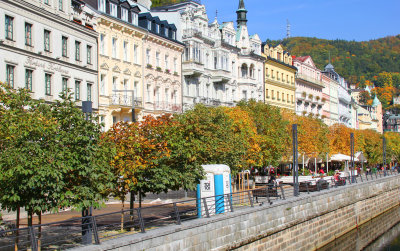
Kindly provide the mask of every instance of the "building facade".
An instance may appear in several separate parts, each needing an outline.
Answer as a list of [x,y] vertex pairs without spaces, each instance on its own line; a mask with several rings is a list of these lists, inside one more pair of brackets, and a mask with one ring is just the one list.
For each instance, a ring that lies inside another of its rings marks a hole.
[[[176,41],[176,27],[151,16],[148,12],[151,5],[151,0],[144,1],[118,0],[113,1],[103,0],[84,0],[95,12],[99,44],[99,112],[101,120],[105,125],[106,131],[114,124],[120,121],[130,122],[134,120],[140,120],[147,115],[156,115],[165,112],[180,112],[181,101],[179,93],[181,92],[180,69],[181,56],[183,49],[183,45]],[[163,63],[170,62],[171,69],[158,69],[157,65],[162,59]],[[176,107],[171,105],[172,100],[177,103]],[[178,65],[172,73],[173,65]],[[160,59],[162,53],[164,58]]]
[[265,102],[271,105],[295,111],[295,94],[296,90],[295,81],[295,76],[297,68],[293,66],[292,57],[288,52],[284,51],[280,44],[275,47],[265,44],[263,47],[263,53],[262,55],[265,59],[264,73],[265,75]]
[[176,26],[148,13],[139,14],[139,26],[148,30],[148,34],[143,38],[144,63],[145,67],[143,72],[144,80],[143,90],[144,104],[143,116],[150,115],[156,115],[164,113],[182,113],[182,73],[181,68],[184,45],[176,41]]
[[297,68],[296,79],[295,78],[296,86],[296,115],[311,115],[322,119],[323,111],[322,106],[326,101],[322,91],[325,86],[321,80],[321,72],[315,65],[311,57],[309,56],[295,57],[292,64]]
[[93,19],[93,13],[79,1],[61,1],[49,0],[45,2],[38,0],[32,0],[28,1],[20,0],[7,1],[0,1],[0,49],[0,81],[6,82],[14,88],[26,88],[31,91],[33,99],[43,99],[47,102],[54,102],[64,90],[71,90],[73,99],[77,101],[77,105],[81,106],[81,101],[92,101],[94,110],[98,108],[98,85],[97,80],[98,76],[97,47],[97,34],[94,30],[96,24]]
[[184,110],[191,109],[195,104],[200,103],[210,106],[234,106],[237,101],[250,99],[263,100],[263,93],[262,68],[263,60],[260,56],[261,52],[261,41],[257,35],[249,36],[247,29],[247,11],[244,7],[244,2],[240,1],[237,13],[238,17],[236,30],[233,22],[219,23],[217,18],[210,24],[205,6],[196,1],[188,1],[186,2],[152,9],[153,13],[176,24],[177,30],[177,37],[185,44],[185,48],[182,65],[183,85],[183,100]]

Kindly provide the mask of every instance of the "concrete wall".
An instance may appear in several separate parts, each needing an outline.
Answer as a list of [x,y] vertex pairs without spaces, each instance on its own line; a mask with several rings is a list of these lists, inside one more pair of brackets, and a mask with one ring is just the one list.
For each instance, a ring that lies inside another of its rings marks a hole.
[[246,250],[292,250],[296,249],[303,250],[312,250],[322,246],[332,241],[336,238],[350,231],[359,225],[377,216],[399,204],[399,198],[400,176],[391,176],[385,178],[339,188],[327,190],[309,195],[305,194],[297,198],[292,198],[269,205],[264,205],[210,218],[191,221],[179,226],[175,225],[150,231],[144,234],[138,234],[104,242],[98,246],[88,246],[78,250],[117,250],[121,251],[130,250],[225,250],[229,249]]

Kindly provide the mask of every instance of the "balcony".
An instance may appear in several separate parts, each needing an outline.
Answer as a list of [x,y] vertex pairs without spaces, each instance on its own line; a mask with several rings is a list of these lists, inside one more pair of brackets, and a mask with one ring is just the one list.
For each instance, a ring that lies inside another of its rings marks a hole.
[[308,76],[304,74],[297,73],[296,76],[297,79],[301,79],[302,80],[318,86],[321,88],[324,88],[325,86],[325,85],[321,80],[314,78]]
[[207,42],[211,44],[213,44],[215,43],[214,39],[215,40],[210,33],[206,34],[203,32],[197,29],[185,29],[184,28],[182,37],[183,39],[196,38],[201,39],[206,41],[204,42]]
[[111,94],[110,105],[110,106],[127,107],[132,108],[134,104],[134,107],[142,107],[142,100],[140,97],[136,97],[133,101],[132,96],[133,95],[123,94],[113,94],[112,96]]
[[168,102],[162,101],[158,101],[154,102],[154,110],[158,111],[175,112],[181,112],[182,110],[182,106],[180,104],[176,104]]
[[185,76],[192,76],[196,77],[201,76],[204,72],[204,64],[191,60],[189,61],[185,61],[181,64],[183,65],[182,70],[182,74]]
[[248,77],[249,76],[245,77],[239,77],[238,82],[239,85],[244,85],[257,86],[258,84],[262,84],[262,81],[258,81],[254,78]]
[[232,78],[230,72],[225,70],[220,69],[216,69],[211,71],[213,72],[212,76],[212,81],[215,82],[229,82]]

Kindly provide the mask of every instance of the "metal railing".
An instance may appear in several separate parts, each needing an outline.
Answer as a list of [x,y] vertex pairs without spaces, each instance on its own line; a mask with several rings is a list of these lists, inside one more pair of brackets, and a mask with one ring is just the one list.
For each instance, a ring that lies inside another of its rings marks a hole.
[[[190,220],[212,217],[219,214],[225,214],[253,207],[268,205],[290,198],[295,197],[293,185],[273,182],[260,188],[198,199],[193,199],[171,203],[114,212],[50,223],[15,229],[0,229],[0,251],[17,250],[62,250],[82,245],[99,244],[104,241],[128,235],[138,234],[167,226],[178,225]],[[342,186],[374,180],[390,175],[398,175],[397,171],[388,170],[360,175],[328,180],[324,179],[301,181],[299,187],[299,196],[328,189],[336,189]],[[90,231],[90,238],[82,238],[84,231]]]

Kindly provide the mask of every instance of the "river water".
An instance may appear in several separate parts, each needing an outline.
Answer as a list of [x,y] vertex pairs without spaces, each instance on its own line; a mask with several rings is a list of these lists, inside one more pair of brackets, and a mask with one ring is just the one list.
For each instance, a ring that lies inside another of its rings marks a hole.
[[345,250],[353,251],[357,250],[376,251],[380,250],[391,251],[400,250],[400,207],[396,207],[373,219],[362,225],[350,232],[340,237],[318,250],[318,251]]

